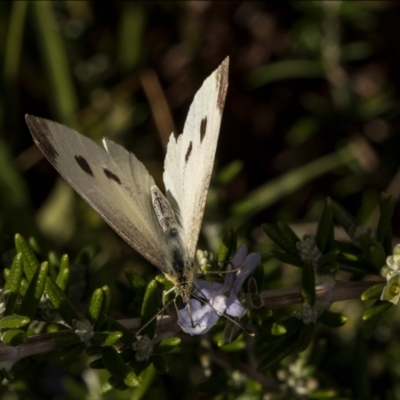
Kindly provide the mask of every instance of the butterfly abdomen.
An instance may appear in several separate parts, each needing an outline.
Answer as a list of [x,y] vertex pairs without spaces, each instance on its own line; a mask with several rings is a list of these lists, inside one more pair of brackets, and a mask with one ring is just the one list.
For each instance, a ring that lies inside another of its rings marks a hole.
[[155,213],[166,241],[165,268],[165,272],[168,278],[175,284],[177,293],[182,296],[184,301],[189,302],[190,294],[193,284],[194,272],[194,265],[193,260],[190,260],[183,240],[182,229],[176,220],[175,215],[168,201],[157,186],[153,185],[151,188],[152,200]]

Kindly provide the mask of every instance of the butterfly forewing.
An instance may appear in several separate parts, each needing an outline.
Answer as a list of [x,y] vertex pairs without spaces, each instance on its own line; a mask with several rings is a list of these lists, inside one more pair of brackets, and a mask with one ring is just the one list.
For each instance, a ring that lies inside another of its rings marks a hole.
[[106,151],[91,140],[73,130],[55,122],[32,116],[27,115],[26,120],[35,142],[47,158],[63,177],[104,219],[125,241],[138,251],[152,263],[165,271],[164,261],[165,241],[155,217],[151,201],[150,188],[155,182],[144,166],[136,157],[121,146],[110,141],[105,141]]
[[226,58],[216,71],[206,79],[202,86],[196,94],[189,111],[185,124],[183,133],[176,138],[172,134],[169,140],[165,164],[164,181],[169,201],[178,212],[189,256],[193,259],[195,253],[211,176],[219,133],[221,118],[224,106],[228,83],[228,76],[229,58]]
[[155,186],[154,181],[144,166],[137,158],[122,147],[108,140],[103,141],[105,149],[73,130],[55,122],[32,116],[25,116],[35,142],[48,159],[64,178],[104,219],[123,239],[167,275],[177,285],[177,291],[188,303],[196,269],[193,262],[211,176],[228,82],[229,59],[227,57],[217,70],[208,77],[197,93],[189,110],[183,133],[177,138],[172,134],[169,140],[165,162],[164,181],[166,187],[168,202]]

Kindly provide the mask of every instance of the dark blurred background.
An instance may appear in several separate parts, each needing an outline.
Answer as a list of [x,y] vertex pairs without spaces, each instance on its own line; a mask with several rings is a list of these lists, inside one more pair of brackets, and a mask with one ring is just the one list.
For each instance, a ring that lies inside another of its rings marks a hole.
[[32,141],[23,117],[27,113],[62,122],[97,140],[105,135],[127,146],[138,155],[160,182],[166,140],[172,130],[180,132],[193,96],[203,81],[228,54],[231,60],[228,95],[218,144],[216,175],[224,169],[225,175],[216,180],[227,217],[237,216],[234,225],[239,228],[253,217],[252,223],[281,220],[315,219],[325,196],[332,196],[364,220],[369,220],[379,191],[399,191],[395,178],[398,164],[397,105],[399,74],[397,48],[399,5],[395,2],[250,2],[76,2],[2,3],[4,64],[2,130],[3,145],[11,148],[17,169],[21,172],[34,208],[42,207],[52,191],[57,175],[32,145]]
[[[53,188],[56,174],[32,147],[32,142],[23,117],[25,113],[46,117],[66,124],[95,139],[106,136],[122,143],[139,155],[156,176],[161,176],[165,142],[171,130],[181,132],[189,105],[202,82],[228,54],[231,60],[229,88],[217,154],[217,172],[228,166],[233,167],[224,182],[223,201],[240,224],[256,214],[258,221],[293,220],[316,217],[322,199],[329,195],[367,219],[378,193],[389,188],[397,172],[397,134],[398,58],[396,48],[399,8],[397,2],[212,2],[58,2],[51,4],[2,3],[4,64],[2,130],[3,141],[12,151],[17,167],[22,173],[35,209],[41,206]],[[257,188],[296,170],[299,174],[284,184],[278,180],[275,190],[263,192],[247,204],[242,202]]]
[[[313,231],[325,198],[331,196],[355,215],[362,224],[375,223],[378,194],[382,191],[398,196],[400,191],[399,161],[400,157],[399,120],[400,80],[400,3],[392,1],[267,1],[207,1],[95,2],[91,1],[17,2],[2,1],[0,5],[0,34],[3,77],[0,81],[0,226],[5,249],[10,249],[14,232],[36,236],[43,246],[76,255],[85,247],[93,250],[91,289],[116,280],[115,268],[132,267],[140,271],[153,271],[104,224],[94,211],[75,195],[33,145],[24,117],[26,113],[62,122],[97,141],[106,136],[125,146],[139,156],[161,187],[165,145],[171,131],[181,132],[189,106],[201,83],[226,57],[230,57],[229,86],[212,180],[200,244],[202,248],[216,249],[224,232],[235,227],[241,240],[266,255],[268,249],[266,237],[259,227],[264,222],[286,221],[300,234]],[[263,267],[280,286],[290,286],[298,278],[278,271],[278,265],[269,260]],[[394,234],[400,235],[397,209],[394,221]]]

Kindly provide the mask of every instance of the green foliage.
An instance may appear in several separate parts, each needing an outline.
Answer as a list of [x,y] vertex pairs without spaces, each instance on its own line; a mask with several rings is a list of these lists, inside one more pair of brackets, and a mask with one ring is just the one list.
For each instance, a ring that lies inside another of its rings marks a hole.
[[111,373],[114,379],[128,387],[136,387],[140,386],[139,380],[135,373],[121,358],[116,350],[112,347],[105,347],[102,351],[102,356],[104,364]]
[[30,323],[30,318],[27,317],[22,315],[17,315],[13,314],[15,315],[10,315],[3,317],[0,321],[0,329],[14,329],[21,328],[25,326]]
[[22,253],[18,253],[14,258],[12,265],[10,269],[4,286],[4,290],[8,296],[6,308],[5,315],[9,315],[13,312],[19,292],[22,277],[23,269],[23,258]]
[[12,346],[18,346],[23,344],[27,339],[27,335],[25,331],[24,330],[16,329],[10,329],[6,331],[5,331],[2,336],[2,341],[5,345]]
[[346,323],[347,319],[345,315],[337,313],[330,311],[324,311],[321,316],[320,315],[319,322],[320,322],[324,325],[331,328],[337,328],[342,326]]
[[152,338],[155,334],[156,325],[157,321],[154,317],[158,314],[159,304],[158,286],[156,280],[152,280],[147,286],[143,302],[141,316],[141,323],[143,327],[142,334]]
[[302,287],[302,294],[304,301],[314,307],[316,301],[315,290],[315,279],[314,268],[310,262],[306,262],[303,264],[302,275],[302,281],[301,279]]
[[79,318],[78,314],[75,310],[73,306],[65,294],[53,280],[49,276],[46,282],[46,293],[54,307],[57,311],[70,326],[72,326],[74,320]]
[[224,236],[218,250],[217,255],[217,259],[218,263],[223,263],[231,259],[234,254],[236,250],[237,237],[237,233],[233,230],[229,230]]

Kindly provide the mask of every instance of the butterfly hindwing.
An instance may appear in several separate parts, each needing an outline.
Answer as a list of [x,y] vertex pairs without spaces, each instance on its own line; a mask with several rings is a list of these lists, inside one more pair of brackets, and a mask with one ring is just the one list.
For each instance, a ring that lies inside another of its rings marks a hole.
[[136,157],[121,146],[109,140],[104,140],[105,150],[88,138],[65,126],[49,120],[27,115],[26,120],[35,142],[44,154],[63,177],[103,218],[123,239],[162,271],[166,273],[164,263],[165,239],[155,218],[151,200],[150,187],[155,184],[153,179],[144,166]]
[[164,181],[168,198],[172,206],[177,210],[182,227],[189,256],[193,259],[196,249],[198,237],[202,221],[214,160],[219,133],[221,118],[224,106],[228,83],[228,76],[229,58],[226,58],[219,67],[204,82],[202,86],[196,94],[189,111],[182,134],[175,138],[172,133],[169,140],[165,162]]

